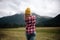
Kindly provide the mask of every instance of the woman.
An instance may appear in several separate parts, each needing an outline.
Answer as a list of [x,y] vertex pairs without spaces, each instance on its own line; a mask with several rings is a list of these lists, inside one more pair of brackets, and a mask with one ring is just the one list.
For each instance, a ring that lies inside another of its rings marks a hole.
[[36,26],[35,28],[36,22],[36,17],[33,15],[32,14],[30,8],[27,8],[25,11],[25,17],[26,29],[26,34],[27,40],[35,40],[36,32]]

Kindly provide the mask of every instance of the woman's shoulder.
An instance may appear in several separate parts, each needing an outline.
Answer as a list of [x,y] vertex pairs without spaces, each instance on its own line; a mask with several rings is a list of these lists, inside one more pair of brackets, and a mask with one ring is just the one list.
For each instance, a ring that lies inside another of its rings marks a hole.
[[34,18],[36,18],[36,16],[34,15],[31,16]]
[[31,16],[33,17],[31,18],[36,19],[36,16],[34,15]]

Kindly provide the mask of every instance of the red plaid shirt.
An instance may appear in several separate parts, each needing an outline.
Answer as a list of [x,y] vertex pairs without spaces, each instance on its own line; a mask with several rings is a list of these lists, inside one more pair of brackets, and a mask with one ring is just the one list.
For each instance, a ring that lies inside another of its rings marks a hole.
[[34,16],[30,16],[27,18],[25,18],[26,26],[26,32],[29,34],[33,33],[34,31],[35,33],[36,28],[35,27],[36,21],[36,17]]

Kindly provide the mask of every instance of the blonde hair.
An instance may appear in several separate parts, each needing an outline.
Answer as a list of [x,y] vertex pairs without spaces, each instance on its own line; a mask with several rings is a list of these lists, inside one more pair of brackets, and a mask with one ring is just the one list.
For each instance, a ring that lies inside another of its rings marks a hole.
[[31,9],[29,8],[28,7],[25,11],[25,16],[27,14],[31,14]]

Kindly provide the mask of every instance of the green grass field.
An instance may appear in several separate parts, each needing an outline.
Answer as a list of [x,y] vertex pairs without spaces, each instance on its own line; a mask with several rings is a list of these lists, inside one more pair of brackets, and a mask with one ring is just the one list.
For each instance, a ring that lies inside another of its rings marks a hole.
[[[37,27],[36,30],[36,40],[60,40],[60,28],[57,27],[53,28],[55,27]],[[9,28],[1,29],[0,27],[0,40],[26,40],[25,29],[26,28]]]

